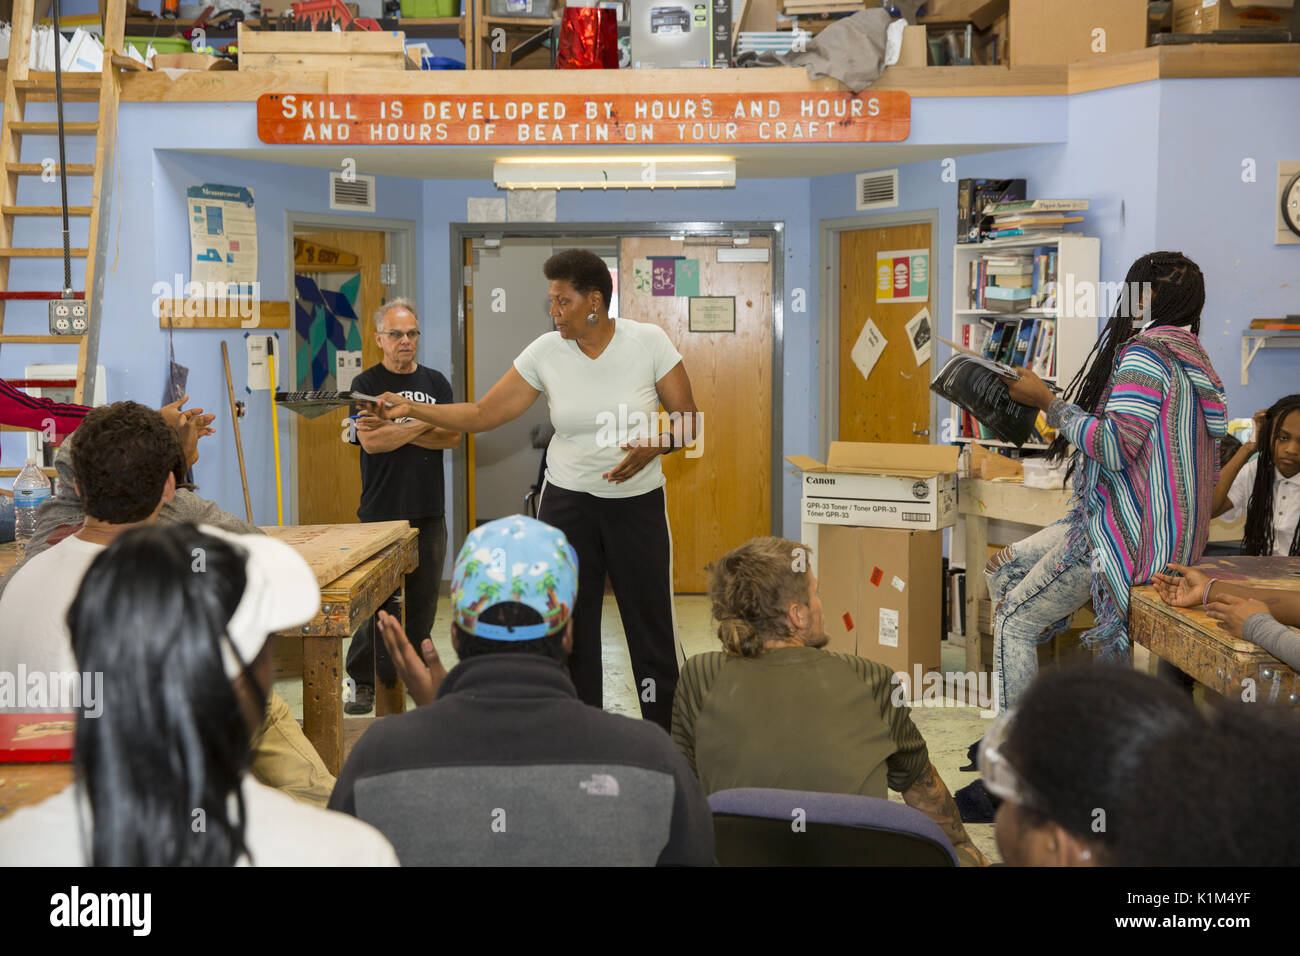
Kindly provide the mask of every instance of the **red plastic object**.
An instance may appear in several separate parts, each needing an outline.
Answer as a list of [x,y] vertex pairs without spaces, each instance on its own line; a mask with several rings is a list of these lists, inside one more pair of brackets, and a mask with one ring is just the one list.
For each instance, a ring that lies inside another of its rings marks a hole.
[[851,631],[854,629],[854,625],[850,612],[845,612],[842,617],[847,631]]
[[[0,291],[0,301],[19,301],[23,300],[48,301],[62,298],[62,292],[4,291]],[[84,292],[73,292],[73,299],[85,299]]]
[[875,567],[870,578],[871,582],[874,586],[878,586],[883,578],[883,573],[879,567]]
[[0,763],[70,762],[72,758],[76,713],[7,713],[0,715]]
[[379,23],[371,18],[354,18],[342,0],[302,0],[291,5],[291,11],[295,20],[307,19],[312,25],[313,29],[318,29],[322,20],[338,22],[343,30],[349,29],[371,31],[382,31]]
[[619,61],[616,12],[612,10],[586,7],[568,7],[564,11],[556,60],[556,69],[618,69]]

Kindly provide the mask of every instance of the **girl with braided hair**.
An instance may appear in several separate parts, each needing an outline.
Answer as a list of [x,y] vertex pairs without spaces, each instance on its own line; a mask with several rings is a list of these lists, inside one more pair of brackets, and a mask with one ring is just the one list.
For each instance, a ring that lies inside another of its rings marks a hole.
[[1063,631],[1073,613],[1092,599],[1097,624],[1082,637],[1107,661],[1130,658],[1126,624],[1130,586],[1146,583],[1172,561],[1191,565],[1202,556],[1208,537],[1212,494],[1218,471],[1217,445],[1227,428],[1222,384],[1197,338],[1205,295],[1203,275],[1197,265],[1179,252],[1154,252],[1134,261],[1110,321],[1063,398],[1056,395],[1028,368],[1007,384],[1014,400],[1043,410],[1059,435],[1048,455],[1058,459],[1072,453],[1073,495],[1068,517],[995,555],[985,568],[994,605],[995,666],[1001,677],[1002,706],[1012,706],[1037,674],[1036,644]]
[[1243,550],[1246,555],[1300,556],[1300,393],[1282,397],[1266,411],[1256,414],[1254,440],[1244,444],[1224,468],[1214,494],[1214,517],[1226,513],[1225,521],[1236,521],[1245,511],[1246,519]]

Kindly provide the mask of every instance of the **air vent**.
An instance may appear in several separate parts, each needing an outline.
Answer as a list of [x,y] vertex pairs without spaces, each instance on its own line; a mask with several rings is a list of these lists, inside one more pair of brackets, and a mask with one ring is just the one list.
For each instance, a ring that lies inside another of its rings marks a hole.
[[373,213],[375,209],[375,176],[351,173],[346,175],[340,172],[330,172],[330,209]]
[[898,169],[859,174],[856,178],[856,207],[858,211],[867,211],[898,206]]

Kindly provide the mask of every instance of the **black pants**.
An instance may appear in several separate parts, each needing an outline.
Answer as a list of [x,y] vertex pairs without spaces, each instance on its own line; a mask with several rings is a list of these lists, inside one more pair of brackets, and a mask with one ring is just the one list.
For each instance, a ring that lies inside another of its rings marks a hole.
[[599,707],[603,704],[602,688],[601,617],[606,573],[612,584],[626,636],[642,715],[670,731],[672,706],[679,672],[671,577],[671,544],[663,489],[628,498],[605,498],[563,489],[548,483],[544,486],[537,518],[563,531],[579,556],[579,590],[574,618],[574,645],[568,666],[581,701]]
[[[430,635],[435,619],[439,588],[445,558],[447,537],[445,517],[439,516],[409,521],[410,525],[419,531],[418,544],[419,563],[416,569],[405,577],[406,633],[413,646],[418,650],[422,641]],[[375,686],[374,619],[370,618],[358,628],[352,639],[346,662],[347,673],[357,685]],[[384,675],[390,681],[396,674]]]

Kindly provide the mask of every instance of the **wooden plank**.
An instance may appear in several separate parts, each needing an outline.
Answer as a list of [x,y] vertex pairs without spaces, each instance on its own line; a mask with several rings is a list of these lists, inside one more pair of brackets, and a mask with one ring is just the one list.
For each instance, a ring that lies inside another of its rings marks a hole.
[[[162,300],[159,304],[159,328],[168,328],[170,314],[170,325],[177,329],[214,328],[290,328],[290,306],[288,302],[255,301],[250,304],[242,304],[237,298],[226,300],[217,298],[200,300]],[[246,318],[240,311],[241,307],[252,314]]]
[[330,31],[263,31],[253,30],[240,23],[237,38],[241,61],[245,53],[263,54],[280,53],[336,55],[394,53],[404,57],[405,35],[403,31],[352,31],[337,33]]
[[287,52],[281,53],[253,54],[240,52],[239,67],[240,71],[320,71],[355,70],[362,69],[407,70],[407,62],[404,54],[341,54],[337,55]]
[[311,567],[319,584],[325,585],[335,581],[389,545],[407,538],[411,528],[407,521],[391,521],[344,525],[308,525],[262,528],[267,534],[292,546],[301,554]]
[[[0,257],[11,259],[16,258],[61,258],[64,253],[63,248],[43,247],[21,247],[19,248],[0,248]],[[85,258],[87,254],[87,248],[72,248],[69,255],[74,258]]]
[[[62,216],[62,206],[2,206],[0,212],[4,215],[13,215],[47,217]],[[88,217],[92,211],[90,206],[69,206],[68,212],[70,216]]]
[[0,334],[0,343],[31,344],[78,345],[82,336],[32,335],[8,334]]
[[[44,172],[43,164],[37,163],[5,162],[5,167],[8,172],[14,174],[23,174],[38,175]],[[79,164],[73,163],[62,168],[56,163],[50,168],[55,172],[63,172],[68,176],[79,176],[94,175],[94,164]]]
[[342,675],[344,666],[341,639],[331,636],[323,637],[309,636],[303,638],[303,725],[304,733],[329,771],[337,777],[342,764],[343,730]]
[[[10,129],[16,132],[37,135],[58,135],[58,124],[54,121],[19,121],[9,124]],[[70,122],[64,121],[64,136],[97,135],[99,128],[98,122]]]

